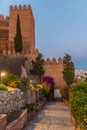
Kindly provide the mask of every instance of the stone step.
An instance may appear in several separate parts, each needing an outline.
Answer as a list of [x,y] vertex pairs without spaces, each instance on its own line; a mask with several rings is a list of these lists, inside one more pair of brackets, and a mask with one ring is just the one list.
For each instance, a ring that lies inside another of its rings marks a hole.
[[54,102],[56,102],[59,101],[57,102],[62,101],[62,97],[54,97]]
[[29,124],[27,125],[25,130],[75,130],[74,122],[72,122],[69,108],[67,106],[66,107],[64,103],[60,102],[50,102],[46,104],[40,112],[39,111],[37,115],[31,122],[27,123]]
[[23,130],[74,130],[76,129],[72,126],[73,127],[69,126],[71,127],[67,126],[65,126],[61,125],[63,126],[58,125],[54,125],[46,124],[40,124],[42,125],[38,124],[33,124],[35,123],[29,125]]
[[49,124],[54,125],[58,125],[63,126],[61,125],[66,126],[73,126],[73,125],[69,118],[67,117],[68,118],[64,117],[66,118],[52,116],[43,116],[39,115],[33,119],[32,122],[29,123],[36,123],[37,125],[37,123],[42,125],[43,124]]
[[65,111],[70,109],[69,108],[63,104],[61,103],[60,105],[56,105],[55,103],[55,105],[51,104],[48,104],[43,107],[43,109],[47,109],[52,110],[50,109],[55,110],[53,109],[58,110],[60,110],[58,109],[63,110]]

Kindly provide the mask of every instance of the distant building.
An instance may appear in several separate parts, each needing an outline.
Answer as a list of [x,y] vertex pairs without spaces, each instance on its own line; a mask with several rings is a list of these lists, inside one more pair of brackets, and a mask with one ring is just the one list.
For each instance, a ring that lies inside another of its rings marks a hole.
[[87,70],[75,70],[75,77],[80,80],[85,81],[83,80],[87,79]]

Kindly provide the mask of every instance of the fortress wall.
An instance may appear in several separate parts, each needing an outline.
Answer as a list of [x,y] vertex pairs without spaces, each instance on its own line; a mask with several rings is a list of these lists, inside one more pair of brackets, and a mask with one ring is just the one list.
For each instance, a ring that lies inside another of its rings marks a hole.
[[[18,8],[17,6],[12,7],[14,6],[10,6],[10,11],[9,26],[9,39],[12,45],[13,43],[16,32],[17,15],[18,14],[19,14],[20,22],[21,30],[23,41],[23,49],[24,53],[25,51],[29,53],[29,52],[34,50],[35,48],[35,38],[34,33],[35,35],[34,26],[34,20],[31,8],[30,6],[26,7],[25,4],[22,8],[21,4]],[[13,48],[13,45],[12,46]]]
[[4,18],[4,16],[2,15],[0,15],[0,42],[2,42],[6,40],[6,42],[9,38],[9,17]]
[[4,21],[9,22],[9,17],[7,15],[5,19],[4,15],[0,15],[0,21]]
[[44,64],[44,68],[45,72],[44,76],[49,76],[53,77],[53,78],[55,82],[55,87],[57,88],[62,87],[66,85],[65,81],[64,81],[62,72],[63,70],[63,66],[62,59],[60,58],[58,59],[58,63],[54,57],[51,62],[50,59],[47,59]]

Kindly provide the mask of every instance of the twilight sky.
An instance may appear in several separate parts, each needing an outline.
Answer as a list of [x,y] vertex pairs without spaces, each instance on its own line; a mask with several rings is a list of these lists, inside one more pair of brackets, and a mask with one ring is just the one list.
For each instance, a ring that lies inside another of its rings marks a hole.
[[72,59],[75,64],[75,68],[80,69],[87,69],[87,0],[0,0],[0,14],[2,14],[6,16],[9,15],[9,6],[12,5],[17,5],[21,4],[22,5],[26,4],[26,5],[30,4],[32,8],[34,17],[35,19],[35,32],[36,46],[43,55],[45,59],[46,58],[50,57],[51,60],[54,56],[57,60],[59,57],[63,57],[67,53],[71,55]]

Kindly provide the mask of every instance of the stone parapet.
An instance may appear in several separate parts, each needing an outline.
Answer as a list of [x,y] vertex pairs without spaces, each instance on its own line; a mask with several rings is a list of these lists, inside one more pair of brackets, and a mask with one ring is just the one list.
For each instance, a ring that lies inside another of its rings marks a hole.
[[62,66],[63,62],[61,57],[60,56],[57,62],[56,58],[53,58],[51,61],[48,57],[45,61],[44,59],[44,64],[55,64],[53,65],[57,64],[61,64]]
[[30,10],[31,6],[30,5],[26,6],[27,5],[20,6],[22,5],[16,6],[18,5],[12,6],[11,4],[10,9],[10,11],[18,11],[23,10],[21,11],[26,10],[26,11]]
[[9,21],[9,17],[7,15],[5,19],[4,15],[0,15],[0,21]]

